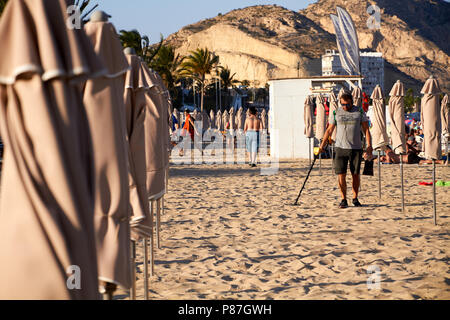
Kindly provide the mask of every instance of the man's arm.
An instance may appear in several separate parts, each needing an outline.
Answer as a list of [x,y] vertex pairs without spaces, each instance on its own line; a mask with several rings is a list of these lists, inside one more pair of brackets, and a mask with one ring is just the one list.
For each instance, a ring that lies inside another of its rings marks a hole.
[[373,157],[372,156],[373,149],[372,146],[372,139],[368,122],[362,122],[362,128],[365,135],[367,147],[366,150],[366,152],[369,158]]
[[336,127],[336,125],[334,124],[329,124],[328,128],[325,133],[321,144],[320,147],[320,151],[318,152],[322,153],[323,152],[326,145],[333,132]]

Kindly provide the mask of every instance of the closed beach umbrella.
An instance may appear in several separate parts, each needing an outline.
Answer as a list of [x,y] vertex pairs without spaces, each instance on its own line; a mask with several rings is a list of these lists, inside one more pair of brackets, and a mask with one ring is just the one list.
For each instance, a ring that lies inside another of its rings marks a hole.
[[396,154],[404,154],[406,151],[406,142],[405,135],[406,131],[405,126],[404,103],[404,99],[405,93],[403,84],[399,79],[394,85],[390,93],[389,105],[389,109],[391,120],[390,129],[391,127],[391,133],[392,145],[393,149]]
[[447,138],[450,136],[450,124],[449,120],[450,116],[449,102],[449,98],[447,94],[446,94],[443,99],[441,103],[441,113],[442,131],[442,135]]
[[234,110],[234,108],[232,107],[229,112],[229,124],[230,122],[229,126],[230,130],[234,130],[235,128],[235,124],[236,118]]
[[193,117],[194,122],[199,120],[199,111],[198,113],[197,109],[195,109],[192,114],[192,119]]
[[314,104],[312,98],[312,96],[308,96],[305,101],[304,110],[304,116],[305,128],[304,133],[307,138],[314,138]]
[[149,200],[159,199],[165,192],[165,173],[166,163],[165,156],[166,150],[164,117],[165,111],[164,97],[161,93],[161,89],[159,86],[158,81],[154,73],[150,71],[146,64],[143,61],[142,66],[145,73],[147,83],[149,84],[149,88],[146,92],[146,105],[145,128],[145,144],[146,166],[147,173],[146,176],[146,183]]
[[213,129],[216,127],[216,120],[214,110],[211,110],[210,113],[210,127],[208,128]]
[[210,127],[210,119],[206,111],[203,111],[201,114],[201,116],[203,128],[204,131],[209,129]]
[[381,199],[381,150],[385,148],[389,143],[386,126],[386,113],[382,90],[378,84],[372,93],[371,98],[373,101],[373,115],[371,120],[372,124],[371,132],[372,136],[372,141],[374,149],[378,151],[378,168],[379,196]]
[[141,59],[127,48],[125,50],[128,63],[131,67],[126,75],[124,99],[125,103],[125,111],[127,123],[127,133],[129,145],[129,172],[130,201],[132,209],[132,238],[136,240],[140,238],[140,233],[147,235],[151,234],[150,225],[148,219],[150,215],[148,203],[148,196],[146,184],[146,148],[145,134],[146,102],[146,92],[149,88],[143,68],[142,69]]
[[441,107],[439,103],[439,95],[441,92],[438,80],[431,76],[426,82],[421,92],[424,95],[422,99],[422,116],[423,122],[422,122],[424,137],[424,142],[423,144],[426,159],[437,160],[441,159],[442,154],[441,145]]
[[325,104],[324,99],[322,95],[319,95],[316,99],[316,103],[317,107],[316,108],[317,112],[316,117],[316,133],[315,135],[320,142],[322,140],[326,130],[326,125],[327,121],[326,116],[326,112],[324,102]]
[[227,124],[229,121],[229,114],[227,110],[226,109],[223,113],[222,117],[223,129],[224,130],[228,129],[227,128]]
[[341,106],[341,102],[340,102],[342,95],[347,91],[343,88],[341,88],[338,94],[338,106]]
[[80,89],[85,79],[106,73],[103,65],[97,57],[89,40],[83,30],[66,28],[67,4],[65,0],[10,0],[7,5],[0,21],[0,38],[2,42],[0,53],[0,122],[1,134],[5,147],[0,191],[0,299],[99,299],[97,263],[94,226],[94,162],[92,158],[92,140]]
[[[329,121],[328,121],[330,124],[330,120],[334,118],[334,114],[337,110],[339,107],[338,99],[333,91],[332,93],[331,91],[330,98],[330,104],[329,117]],[[331,137],[332,141],[336,141],[336,128],[333,132]]]
[[434,219],[435,226],[437,223],[436,189],[436,162],[434,161],[441,159],[442,155],[441,142],[441,136],[442,130],[441,125],[441,107],[439,104],[439,96],[441,90],[437,79],[431,76],[426,82],[421,92],[424,95],[421,102],[421,106],[422,114],[421,113],[424,137],[423,146],[426,158],[433,160],[433,197]]
[[84,91],[84,103],[91,130],[95,164],[95,225],[97,241],[97,250],[99,273],[100,280],[120,285],[127,289],[131,286],[129,258],[130,260],[129,201],[128,174],[128,164],[125,115],[123,98],[124,90],[125,74],[129,67],[121,44],[115,29],[111,22],[91,21],[85,25],[85,30],[91,41],[97,54],[101,57],[108,71],[103,77],[90,80],[86,83]]
[[394,85],[390,93],[389,107],[391,122],[390,129],[391,127],[391,133],[392,147],[395,153],[400,155],[401,186],[402,198],[402,212],[405,208],[404,203],[404,191],[403,168],[403,159],[402,155],[406,153],[406,139],[405,135],[406,133],[405,122],[404,99],[404,86],[399,79]]
[[262,113],[261,111],[261,119],[263,124],[263,128],[267,131],[268,129],[268,118],[267,114],[266,109],[263,109]]
[[384,102],[383,94],[380,86],[378,84],[372,93],[371,98],[373,101],[373,116],[371,120],[372,124],[372,130],[371,128],[372,137],[373,149],[384,149],[389,143],[386,126],[386,110]]
[[216,115],[216,127],[219,131],[223,131],[223,123],[222,114],[221,110],[219,110]]
[[354,105],[360,108],[362,107],[362,101],[363,95],[362,97],[362,92],[361,88],[357,87],[355,87],[352,92],[353,99]]

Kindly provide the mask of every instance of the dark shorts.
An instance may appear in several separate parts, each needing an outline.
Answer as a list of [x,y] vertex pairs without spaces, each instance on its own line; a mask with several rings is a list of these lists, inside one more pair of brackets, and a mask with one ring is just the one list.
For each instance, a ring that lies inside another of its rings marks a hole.
[[350,168],[351,174],[360,174],[361,166],[363,151],[361,150],[343,149],[339,148],[335,148],[336,156],[335,154],[334,165],[335,173],[339,175],[347,173],[348,163],[350,163]]

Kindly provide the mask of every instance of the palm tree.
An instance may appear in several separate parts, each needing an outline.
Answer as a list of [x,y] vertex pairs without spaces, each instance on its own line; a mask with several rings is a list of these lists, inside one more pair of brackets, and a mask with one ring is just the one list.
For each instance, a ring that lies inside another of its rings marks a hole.
[[207,48],[203,49],[198,49],[195,51],[191,51],[189,56],[185,60],[182,64],[182,68],[180,74],[189,77],[198,82],[200,86],[201,96],[201,100],[200,104],[201,108],[201,111],[203,111],[204,98],[206,79],[206,75],[209,75],[215,69],[219,62],[219,57],[210,52]]
[[234,78],[236,74],[237,73],[231,74],[231,70],[227,67],[223,67],[225,68],[221,68],[220,73],[220,78],[222,82],[223,87],[227,89],[228,89],[235,86],[239,81],[235,79]]
[[119,37],[122,43],[123,47],[129,47],[135,50],[137,55],[141,57],[149,65],[160,49],[163,43],[163,37],[161,34],[160,44],[155,48],[150,47],[150,41],[149,37],[145,35],[141,35],[135,28],[134,30],[128,31],[124,30],[120,30]]
[[172,91],[180,79],[180,75],[181,65],[185,57],[182,57],[178,54],[175,53],[175,49],[171,46],[162,45],[155,57],[150,63],[150,67],[154,69],[161,76],[165,83],[168,89]]

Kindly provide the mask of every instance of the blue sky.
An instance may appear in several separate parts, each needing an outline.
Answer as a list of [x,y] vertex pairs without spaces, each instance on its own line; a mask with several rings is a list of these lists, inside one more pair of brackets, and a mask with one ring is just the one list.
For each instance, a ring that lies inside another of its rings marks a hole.
[[243,8],[248,6],[264,4],[276,4],[296,11],[307,7],[308,4],[315,2],[314,0],[286,0],[280,1],[272,0],[266,1],[258,0],[224,0],[220,1],[208,0],[93,0],[92,3],[98,3],[100,9],[105,11],[112,16],[111,21],[116,27],[118,31],[122,29],[137,29],[142,34],[147,34],[150,38],[151,42],[157,42],[161,33],[165,37],[177,31],[184,26],[208,18],[214,17],[220,13],[224,14],[234,9]]

